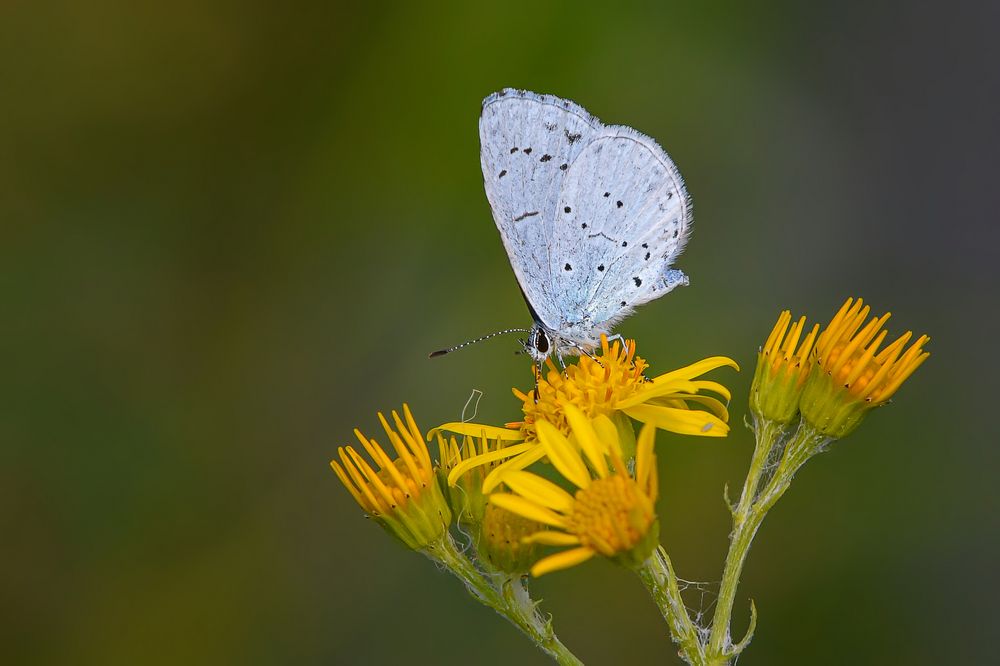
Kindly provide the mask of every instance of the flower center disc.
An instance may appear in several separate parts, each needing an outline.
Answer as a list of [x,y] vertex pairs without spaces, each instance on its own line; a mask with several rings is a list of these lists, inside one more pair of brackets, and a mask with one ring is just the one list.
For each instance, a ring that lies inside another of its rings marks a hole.
[[568,530],[579,537],[582,545],[590,547],[608,557],[630,550],[639,543],[648,531],[655,518],[650,501],[641,493],[634,480],[619,474],[595,480],[586,488],[577,491],[574,504],[568,519]]

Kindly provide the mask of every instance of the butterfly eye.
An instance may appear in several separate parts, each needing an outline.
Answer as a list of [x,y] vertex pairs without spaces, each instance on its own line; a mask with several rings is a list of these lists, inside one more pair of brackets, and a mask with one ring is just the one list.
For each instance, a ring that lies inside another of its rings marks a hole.
[[534,344],[535,349],[539,352],[544,354],[549,351],[550,344],[547,335],[543,330],[539,329],[536,333]]

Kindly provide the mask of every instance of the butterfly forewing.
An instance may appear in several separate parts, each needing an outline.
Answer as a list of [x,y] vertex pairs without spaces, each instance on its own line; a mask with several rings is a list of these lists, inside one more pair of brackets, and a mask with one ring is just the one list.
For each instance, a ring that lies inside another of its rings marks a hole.
[[587,144],[598,135],[601,125],[576,104],[555,97],[506,89],[485,99],[480,123],[481,159],[485,188],[495,220],[516,277],[526,298],[544,325],[558,332],[563,295],[555,286],[551,273],[553,241],[557,220],[556,211],[562,186],[571,165]]

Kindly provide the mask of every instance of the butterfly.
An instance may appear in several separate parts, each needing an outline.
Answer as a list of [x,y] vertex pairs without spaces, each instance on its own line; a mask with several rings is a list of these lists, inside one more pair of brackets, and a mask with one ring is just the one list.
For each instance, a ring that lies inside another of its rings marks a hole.
[[611,336],[614,326],[640,306],[690,282],[684,273],[671,267],[687,242],[692,218],[692,204],[676,166],[655,140],[627,126],[605,125],[579,105],[565,98],[506,88],[484,99],[479,124],[484,185],[498,231],[534,323],[530,329],[506,329],[430,355],[438,356],[494,336],[514,332],[528,333],[523,348],[539,365],[551,355],[588,353],[598,345],[602,334]]

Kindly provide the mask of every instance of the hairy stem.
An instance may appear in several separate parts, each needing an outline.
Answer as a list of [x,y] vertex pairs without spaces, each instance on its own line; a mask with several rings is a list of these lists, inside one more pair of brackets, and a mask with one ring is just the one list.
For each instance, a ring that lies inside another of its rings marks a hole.
[[752,633],[752,628],[738,646],[733,646],[730,634],[731,617],[736,593],[744,564],[753,540],[767,513],[786,491],[799,468],[811,457],[821,450],[827,440],[811,428],[802,424],[786,445],[779,466],[761,490],[757,488],[761,480],[761,472],[768,453],[774,445],[782,430],[769,427],[765,421],[757,430],[757,445],[739,504],[733,513],[733,527],[720,590],[719,598],[713,618],[706,653],[711,663],[727,663],[744,648]]
[[739,579],[750,545],[763,516],[752,511],[765,465],[771,450],[784,431],[782,424],[762,419],[755,423],[756,445],[737,507],[733,511],[733,527],[730,537],[730,546],[726,560],[719,598],[712,621],[708,645],[708,652],[721,657],[729,641],[729,625]]
[[495,583],[483,575],[464,554],[459,551],[450,536],[446,534],[433,548],[424,551],[427,556],[443,565],[465,584],[471,596],[484,605],[493,609],[512,623],[533,641],[536,646],[559,664],[571,666],[582,666],[582,662],[560,641],[551,627],[551,623],[537,612],[536,606],[519,576],[496,577]]
[[684,604],[671,563],[662,545],[637,569],[637,573],[657,605],[669,628],[672,640],[680,646],[680,656],[690,664],[700,665],[705,663],[703,651],[697,628],[691,620]]

